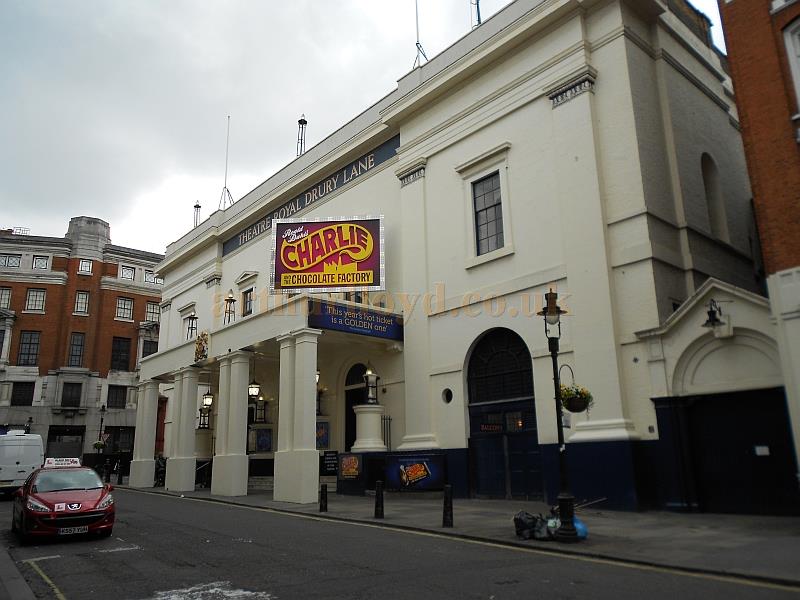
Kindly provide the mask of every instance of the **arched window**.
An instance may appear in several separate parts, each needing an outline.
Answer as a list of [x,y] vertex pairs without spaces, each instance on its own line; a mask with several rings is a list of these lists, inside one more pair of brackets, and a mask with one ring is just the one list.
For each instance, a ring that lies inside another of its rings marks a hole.
[[710,227],[712,235],[721,240],[726,242],[730,241],[723,195],[720,182],[718,169],[714,161],[709,154],[703,153],[701,160],[701,167]]
[[484,335],[475,347],[470,358],[468,368],[469,404],[509,400],[533,398],[532,362],[530,354],[523,340],[515,333],[508,329],[499,328],[491,331]]

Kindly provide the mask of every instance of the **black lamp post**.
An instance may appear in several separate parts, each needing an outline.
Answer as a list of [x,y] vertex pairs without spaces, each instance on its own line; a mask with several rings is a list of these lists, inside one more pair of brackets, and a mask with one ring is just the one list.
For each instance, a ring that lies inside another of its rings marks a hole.
[[236,300],[233,293],[232,289],[230,289],[224,301],[224,325],[235,321],[235,308]]
[[24,433],[30,433],[33,422],[33,417],[29,416],[26,422],[24,431],[26,432]]
[[378,404],[377,391],[377,383],[380,378],[374,370],[374,369],[370,363],[368,363],[366,371],[364,375],[364,379],[366,386],[366,390],[367,394],[366,401],[367,404]]
[[559,342],[561,331],[560,317],[566,312],[558,306],[558,293],[551,290],[545,294],[546,307],[536,314],[544,317],[545,323],[545,332],[548,339],[548,348],[551,355],[556,406],[559,453],[559,463],[560,489],[558,497],[559,516],[561,525],[556,532],[556,539],[561,542],[578,542],[577,532],[574,525],[574,506],[575,500],[569,489],[566,454],[566,448],[563,431],[563,413],[560,388],[560,380],[558,364]]
[[202,397],[202,405],[200,409],[200,413],[198,429],[209,429],[209,425],[211,409],[213,402],[213,395],[209,386],[208,390]]
[[96,446],[97,453],[100,454],[103,448],[104,443],[103,436],[103,428],[104,418],[106,411],[106,405],[102,404],[99,410],[100,414],[100,424],[97,443]]

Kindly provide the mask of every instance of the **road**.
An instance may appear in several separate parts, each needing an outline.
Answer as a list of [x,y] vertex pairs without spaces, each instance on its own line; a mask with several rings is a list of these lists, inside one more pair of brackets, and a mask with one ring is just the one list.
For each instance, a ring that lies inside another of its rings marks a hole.
[[780,587],[617,564],[606,561],[560,556],[532,549],[504,547],[429,534],[395,531],[376,526],[318,520],[312,517],[281,514],[258,509],[116,489],[117,523],[111,539],[60,539],[22,548],[10,529],[11,502],[0,503],[0,536],[37,597],[76,600],[92,598],[175,600],[281,600],[314,598],[339,599],[513,599],[517,598],[668,599],[798,598],[800,594]]

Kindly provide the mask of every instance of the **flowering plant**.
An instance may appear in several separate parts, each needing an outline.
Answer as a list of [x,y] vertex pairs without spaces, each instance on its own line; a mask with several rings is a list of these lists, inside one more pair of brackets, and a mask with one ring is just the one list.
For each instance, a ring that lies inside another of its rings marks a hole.
[[562,406],[567,410],[571,412],[582,412],[591,408],[593,404],[593,398],[591,393],[585,388],[576,384],[568,385],[561,384],[560,389]]
[[98,440],[93,443],[93,447],[97,450],[101,450],[105,448],[106,445],[104,441],[100,440]]

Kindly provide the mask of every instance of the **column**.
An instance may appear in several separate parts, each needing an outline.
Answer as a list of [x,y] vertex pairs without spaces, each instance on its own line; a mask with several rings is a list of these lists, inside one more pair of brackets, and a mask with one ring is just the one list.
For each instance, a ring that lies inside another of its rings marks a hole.
[[231,361],[229,356],[225,356],[219,359],[219,385],[217,397],[216,416],[214,423],[215,445],[214,456],[227,454],[227,432],[229,419],[228,414],[230,403],[230,395]]
[[[224,443],[223,454],[217,454],[214,459],[212,481],[212,494],[224,496],[242,496],[247,495],[249,460],[246,453],[247,423],[247,388],[250,377],[249,369],[251,353],[239,351],[227,355],[228,366],[220,372],[220,398],[224,395],[226,399],[219,407],[217,428],[221,433],[224,427]],[[227,391],[223,387],[225,378],[227,382]],[[225,414],[221,416],[224,408]]]
[[293,446],[294,391],[295,387],[294,375],[295,367],[295,340],[293,335],[284,335],[277,338],[280,344],[279,373],[279,399],[278,422],[277,452],[291,450]]
[[[287,449],[285,443],[275,456],[275,477],[273,498],[278,501],[301,503],[316,503],[319,484],[319,453],[316,449],[316,395],[317,343],[321,331],[313,329],[303,329],[293,332],[294,342],[294,367],[293,382],[294,392],[292,405],[287,412],[291,415],[291,428],[292,438]],[[284,377],[291,377],[282,362],[280,366],[281,377],[280,388],[282,394],[285,390]],[[287,408],[282,395],[280,402],[280,410]],[[284,345],[282,340],[281,360],[284,358]],[[285,417],[281,413],[278,420],[282,422]]]
[[439,448],[438,443],[433,432],[430,381],[429,383],[430,357],[429,326],[423,298],[429,290],[427,239],[427,218],[425,184],[425,162],[415,161],[409,167],[398,170],[397,174],[401,182],[400,201],[402,219],[401,223],[402,271],[402,292],[419,298],[411,312],[404,315],[404,345],[405,433],[397,450],[413,450]]
[[183,379],[180,371],[173,375],[173,387],[172,394],[168,401],[168,407],[170,414],[169,437],[168,439],[167,452],[168,457],[178,456],[179,450],[178,446],[179,432],[179,425],[181,418]]
[[130,472],[129,485],[133,487],[154,487],[154,459],[157,413],[159,390],[158,382],[151,380],[138,384],[138,395],[133,460],[130,466]]
[[13,317],[7,317],[3,322],[4,334],[2,346],[0,349],[0,363],[8,363],[14,319]]
[[172,491],[193,491],[195,487],[196,458],[195,453],[195,439],[199,370],[193,367],[188,367],[180,371],[179,375],[181,379],[180,412],[180,419],[177,423],[173,423],[173,428],[177,434],[173,446],[177,451],[177,455],[168,457],[165,489]]

